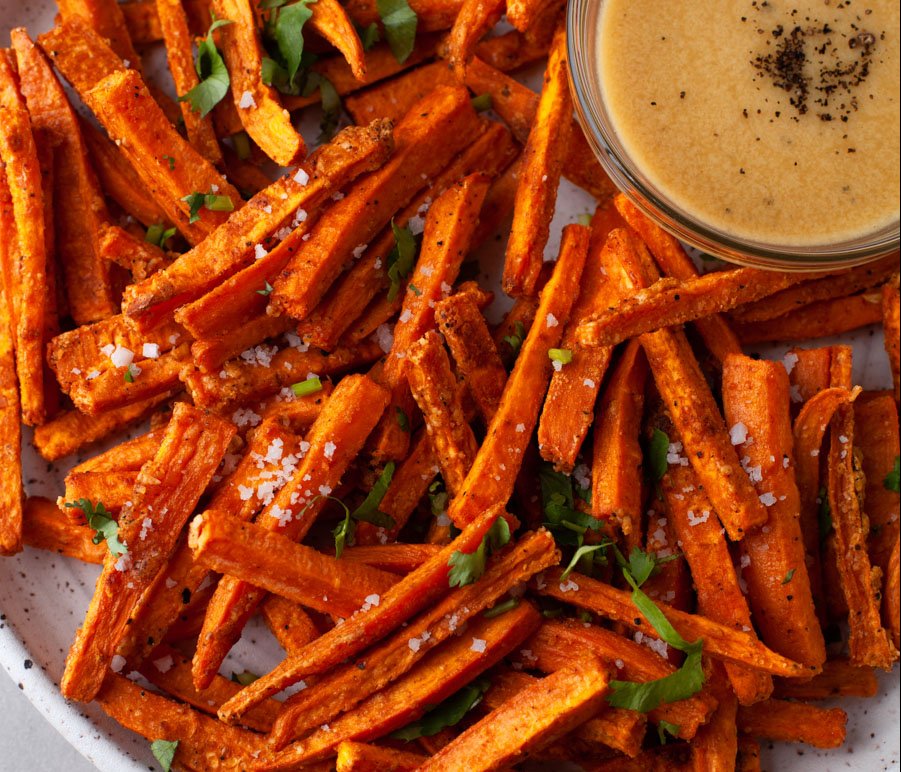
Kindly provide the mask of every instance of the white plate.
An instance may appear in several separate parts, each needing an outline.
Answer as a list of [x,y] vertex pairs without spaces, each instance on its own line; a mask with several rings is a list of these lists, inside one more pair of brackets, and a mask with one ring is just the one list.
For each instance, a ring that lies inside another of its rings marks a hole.
[[[0,663],[21,687],[23,694],[78,751],[104,772],[138,772],[157,767],[145,740],[121,728],[94,705],[70,704],[59,695],[58,682],[73,634],[83,619],[99,568],[28,548],[20,555],[0,561]],[[811,771],[849,769],[867,772],[899,768],[899,682],[897,669],[880,677],[881,696],[873,700],[836,702],[849,713],[848,740],[843,748],[829,754],[802,746],[778,746],[765,749],[763,768]],[[281,650],[261,625],[252,625],[221,669],[224,675],[248,669],[263,673],[278,661]],[[853,341],[855,349],[855,381],[867,388],[887,388],[890,378],[880,332],[866,330],[843,339]],[[0,45],[8,45],[8,29],[24,25],[33,36],[51,27],[56,8],[51,0],[0,0]],[[32,495],[46,495],[55,498],[61,491],[65,468],[48,468],[27,441],[24,451],[27,492]],[[594,209],[592,198],[563,181],[547,255],[556,255],[561,226]],[[760,354],[780,358],[785,347],[761,347]],[[502,247],[494,245],[483,251],[483,258],[495,257]],[[496,267],[489,279],[494,287],[499,260],[489,260]]]

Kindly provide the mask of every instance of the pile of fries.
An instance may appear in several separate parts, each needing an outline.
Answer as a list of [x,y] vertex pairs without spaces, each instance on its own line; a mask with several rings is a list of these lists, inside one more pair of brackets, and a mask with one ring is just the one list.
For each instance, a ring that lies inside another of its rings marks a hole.
[[[495,770],[529,760],[576,763],[587,770],[760,769],[760,739],[835,748],[845,739],[845,712],[817,700],[876,695],[876,668],[891,670],[899,649],[899,263],[897,253],[854,270],[798,275],[732,268],[701,274],[680,244],[611,187],[572,117],[561,0],[185,0],[60,0],[57,26],[33,40],[20,28],[0,55],[0,426],[0,551],[11,556],[26,545],[103,566],[59,683],[66,699],[97,703],[121,724],[147,738],[163,770]],[[881,322],[895,391],[865,392],[853,383],[850,347],[791,348],[782,362],[760,360],[747,346],[840,333]],[[23,495],[20,425],[31,426],[37,451],[50,463],[80,454],[57,501]],[[257,614],[285,650],[271,673],[220,675],[224,660]],[[471,279],[470,254],[508,227],[502,286],[513,305],[499,325],[485,321],[494,294]],[[561,175],[597,198],[591,222],[565,226],[556,262],[544,262]],[[163,42],[178,100],[142,77],[142,53]],[[316,149],[306,147],[291,114],[313,104],[323,115]],[[537,95],[507,73],[546,58],[543,88]]]

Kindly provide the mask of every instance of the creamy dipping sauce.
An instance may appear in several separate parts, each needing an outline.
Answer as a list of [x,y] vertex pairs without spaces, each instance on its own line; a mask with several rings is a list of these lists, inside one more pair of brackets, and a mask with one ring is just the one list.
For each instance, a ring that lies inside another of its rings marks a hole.
[[899,0],[664,0],[604,0],[599,23],[599,73],[601,92],[610,120],[632,162],[660,192],[693,219],[734,236],[785,246],[826,245],[872,233],[899,219]]

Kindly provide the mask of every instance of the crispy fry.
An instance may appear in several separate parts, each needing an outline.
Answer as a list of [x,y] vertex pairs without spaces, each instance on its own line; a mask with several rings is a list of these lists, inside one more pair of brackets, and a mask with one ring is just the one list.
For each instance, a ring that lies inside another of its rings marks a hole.
[[760,756],[761,750],[759,742],[753,738],[742,734],[738,739],[738,752],[735,766],[736,772],[761,772]]
[[510,72],[546,57],[552,37],[546,35],[539,39],[524,35],[515,29],[503,34],[489,36],[477,44],[474,54],[485,63],[503,72]]
[[138,471],[95,472],[74,472],[68,474],[65,481],[65,495],[59,502],[61,515],[78,523],[85,523],[84,514],[81,509],[73,507],[65,507],[65,503],[73,503],[82,498],[95,502],[102,503],[109,512],[116,516],[131,497],[138,474]]
[[[390,733],[421,717],[430,707],[439,703],[496,663],[538,628],[541,622],[541,616],[531,604],[525,603],[495,619],[477,619],[468,626],[465,635],[451,638],[447,643],[428,655],[412,670],[329,724],[327,728],[316,729],[310,736],[292,745],[265,765],[266,770],[294,769],[297,764],[322,759],[334,754],[336,745],[345,740],[369,741]],[[379,665],[378,651],[366,663],[367,668]],[[480,640],[485,646],[473,648],[473,640]]]
[[510,0],[507,5],[507,17],[509,21],[516,29],[528,34],[537,32],[541,34],[542,30],[538,29],[539,22],[547,20],[548,13],[560,8],[562,4],[559,0]]
[[[289,482],[283,486],[257,518],[257,523],[267,530],[275,531],[294,541],[301,541],[326,503],[325,496],[337,487],[350,462],[354,459],[373,428],[387,400],[386,392],[366,376],[356,375],[344,378],[329,399],[306,438],[310,445],[302,459],[295,459],[296,469]],[[225,576],[220,582],[206,615],[193,663],[195,685],[200,689],[206,686],[237,639],[247,621],[265,597],[266,591],[247,582]]]
[[[698,271],[680,243],[670,234],[658,226],[646,216],[625,195],[619,194],[614,199],[616,208],[632,229],[636,231],[652,253],[656,262],[665,274],[680,280],[689,280],[698,275]],[[718,361],[723,361],[728,354],[742,353],[738,338],[728,322],[721,316],[715,315],[708,318],[696,320],[695,325],[704,341],[705,345]]]
[[319,636],[319,631],[309,615],[298,605],[276,595],[271,595],[261,604],[260,611],[267,625],[279,643],[288,655],[292,654]]
[[733,772],[736,768],[736,759],[738,751],[738,740],[736,722],[738,704],[735,696],[730,689],[722,668],[715,663],[709,663],[708,683],[718,702],[717,708],[708,723],[699,729],[691,745],[693,768],[697,772]]
[[826,658],[825,643],[816,615],[805,557],[804,543],[799,518],[801,499],[795,479],[792,429],[789,414],[789,381],[782,363],[757,360],[738,355],[729,355],[723,365],[723,400],[725,416],[749,471],[753,476],[757,492],[768,501],[769,517],[766,526],[749,531],[741,542],[743,576],[747,585],[747,595],[760,636],[771,649],[804,664],[821,666]]
[[564,230],[560,254],[551,279],[542,291],[534,325],[523,343],[513,371],[508,379],[498,410],[490,423],[486,437],[466,478],[462,493],[454,499],[448,514],[458,527],[470,522],[477,513],[490,506],[506,502],[510,495],[525,451],[537,420],[541,401],[552,370],[547,351],[558,344],[573,304],[588,249],[589,229],[576,225],[568,225]]
[[741,732],[765,739],[786,742],[801,742],[819,748],[836,748],[844,743],[847,716],[843,710],[837,708],[825,709],[799,702],[771,699],[752,706],[743,706],[739,708],[737,721]]
[[589,658],[577,666],[562,669],[538,681],[509,700],[481,721],[465,731],[421,766],[419,770],[491,770],[503,768],[522,759],[530,750],[559,737],[585,721],[602,705],[608,686],[609,669],[596,658]]
[[234,433],[234,426],[220,419],[201,412],[180,402],[175,408],[159,450],[153,460],[142,468],[135,490],[134,504],[120,515],[120,540],[128,546],[128,557],[108,556],[83,625],[78,632],[66,662],[66,668],[61,681],[61,690],[69,699],[91,700],[100,688],[118,642],[124,633],[131,611],[173,550],[179,533],[217,467]]
[[70,473],[89,472],[123,472],[132,471],[136,472],[155,455],[159,447],[163,434],[162,430],[157,429],[122,442],[97,455],[90,458],[73,467]]
[[881,321],[880,292],[871,292],[812,303],[782,316],[761,323],[735,324],[735,330],[743,345],[786,340],[799,341],[841,334]]
[[117,264],[128,270],[135,281],[141,281],[172,262],[172,258],[159,247],[135,236],[130,232],[114,225],[105,224],[100,226],[98,244],[98,253],[101,258]]
[[[596,307],[614,302],[618,295],[618,290],[614,283],[607,280],[607,270],[603,263],[612,256],[605,250],[608,233],[622,222],[611,203],[598,206],[592,221],[591,245],[582,279],[579,295],[559,346],[571,352],[571,362],[555,368],[545,402],[538,431],[538,440],[542,456],[553,463],[558,470],[570,473],[575,465],[576,458],[593,419],[595,403],[612,353],[612,347],[586,348],[580,345],[576,336],[577,328]],[[642,390],[645,375],[636,371],[631,378],[642,382],[638,389]]]
[[565,28],[561,23],[555,31],[541,96],[523,153],[510,236],[507,245],[502,285],[506,293],[513,296],[534,295],[556,202],[556,192],[564,161],[564,149],[568,146],[571,127],[572,102],[566,75],[567,61]]
[[739,306],[733,310],[731,316],[737,321],[746,323],[770,320],[814,302],[847,296],[874,287],[888,279],[898,266],[898,252],[885,258],[817,279],[803,281],[796,285],[749,304]]
[[[107,76],[116,72],[122,72],[127,69],[121,56],[114,51],[107,39],[91,24],[91,20],[75,14],[64,19],[52,29],[36,38],[37,43],[65,78],[80,95],[86,92]],[[133,61],[138,62],[138,58],[134,57]]]
[[281,395],[277,395],[260,404],[260,414],[264,421],[269,418],[296,433],[305,430],[311,426],[319,415],[333,388],[331,383],[327,381],[322,384],[322,390],[302,398],[298,398],[292,394],[292,399],[287,399]]
[[434,544],[414,544],[397,543],[390,544],[367,546],[356,546],[345,549],[341,559],[353,562],[357,562],[395,574],[405,575],[416,569],[439,551],[440,547]]
[[[47,258],[44,228],[44,197],[39,160],[27,107],[18,87],[11,56],[4,52],[0,59],[0,160],[5,166],[6,181],[11,199],[15,225],[18,256],[9,289],[19,310],[15,332],[15,357],[22,421],[29,426],[41,425],[46,417],[44,398],[43,344],[47,303]],[[7,544],[10,549],[16,549],[16,540]]]
[[899,274],[897,273],[882,288],[882,318],[884,333],[884,343],[889,360],[894,384],[894,392],[896,403],[901,399],[901,345],[901,293],[899,293]]
[[108,40],[110,46],[117,56],[139,69],[141,65],[140,59],[132,44],[121,7],[115,0],[62,0],[58,5],[63,20],[67,21],[73,17],[80,17],[96,31],[99,36]]
[[[262,48],[257,35],[254,10],[249,0],[212,0],[211,7],[218,18],[233,21],[218,31],[222,52],[231,80],[230,90],[243,127],[262,151],[280,166],[290,166],[299,162],[306,155],[306,147],[302,137],[293,127],[289,114],[282,105],[278,94],[274,88],[263,83],[261,75],[262,65]],[[249,92],[251,105],[246,106],[245,96]]]
[[[361,669],[353,662],[339,667],[307,689],[289,698],[271,734],[274,747],[281,747],[305,731],[330,721],[341,712],[350,709],[364,699],[405,673],[429,651],[453,635],[457,627],[492,605],[518,581],[523,581],[559,559],[553,539],[546,531],[526,533],[516,544],[493,559],[480,579],[455,591],[367,655],[365,669]],[[219,715],[224,718],[229,715],[226,705]],[[410,645],[410,639],[419,639],[419,645]]]
[[[687,641],[703,638],[705,653],[714,658],[755,669],[761,672],[789,677],[818,673],[819,668],[801,665],[769,650],[752,634],[715,622],[704,616],[689,614],[657,601],[657,605],[674,627]],[[637,613],[629,593],[588,577],[579,576],[577,589],[572,588],[573,581],[563,586],[559,578],[563,569],[555,568],[545,572],[546,585],[538,590],[541,594],[594,612],[635,629],[647,629],[644,618]]]
[[253,768],[255,761],[266,749],[262,738],[250,731],[225,725],[194,710],[188,706],[171,701],[144,688],[122,676],[109,673],[96,699],[103,710],[120,724],[142,735],[149,740],[165,739],[178,740],[173,767],[191,772],[233,772]]
[[461,88],[439,88],[415,107],[395,130],[396,150],[384,167],[358,183],[351,193],[331,207],[314,228],[310,239],[302,245],[274,284],[274,290],[269,297],[271,307],[302,320],[310,313],[339,274],[357,246],[369,243],[386,224],[394,212],[408,202],[424,182],[421,175],[432,176],[441,169],[478,129],[478,119],[470,103],[467,92]]
[[368,744],[344,741],[337,746],[336,772],[414,772],[426,758],[421,754]]
[[290,319],[260,315],[250,321],[239,323],[237,327],[223,327],[211,337],[194,341],[191,346],[191,355],[195,366],[205,373],[219,372],[222,364],[241,355],[245,351],[252,350],[259,344],[268,339],[275,338],[284,333],[288,333],[293,325]]
[[464,0],[448,37],[446,57],[450,68],[455,71],[456,76],[463,81],[465,74],[465,67],[474,54],[478,42],[500,19],[507,5],[501,0]]
[[89,563],[101,564],[108,551],[105,543],[94,544],[93,539],[93,531],[85,526],[76,524],[62,514],[56,504],[48,499],[40,497],[30,497],[25,500],[23,512],[23,539],[25,544],[32,547],[49,551]]
[[[23,515],[22,504],[23,497],[22,480],[20,409],[14,350],[14,332],[11,318],[12,298],[5,281],[0,281],[0,434],[4,439],[0,452],[0,554],[8,555],[20,551],[22,546]],[[8,235],[0,227],[0,240],[5,242]]]
[[899,556],[899,540],[896,536],[895,544],[890,557],[885,576],[885,597],[883,605],[883,611],[886,627],[890,633],[896,649],[901,648],[901,598],[901,556]]
[[366,77],[366,61],[362,43],[353,24],[343,6],[335,0],[318,1],[311,6],[312,14],[309,23],[311,28],[341,52],[357,80],[363,81]]
[[163,37],[160,21],[155,0],[134,0],[130,2],[120,3],[119,6],[124,18],[124,22],[132,44],[137,48],[142,48],[162,41]]
[[[205,242],[183,255],[169,268],[128,289],[123,297],[123,311],[143,329],[152,328],[179,306],[197,299],[240,270],[254,263],[254,245],[262,242],[300,209],[312,212],[339,189],[363,172],[379,166],[390,152],[392,139],[388,125],[377,122],[368,127],[346,129],[312,155],[297,173],[279,179],[248,202]],[[295,240],[290,237],[281,242],[287,252],[296,248]],[[302,185],[303,174],[308,176],[307,185]]]
[[[645,592],[651,599],[665,601],[674,608],[685,611],[693,610],[693,581],[684,554],[672,553],[674,543],[679,548],[679,540],[673,517],[671,517],[665,503],[658,501],[654,509],[648,509],[643,535],[640,529],[632,534],[627,544],[631,543],[642,547],[642,536],[644,540],[643,549],[649,554],[654,554],[666,557],[670,554],[676,555],[673,559],[663,564],[642,586]],[[677,665],[681,657],[671,650],[667,652],[668,660]]]
[[774,693],[774,697],[803,700],[812,700],[829,699],[842,696],[863,697],[874,697],[878,691],[878,682],[872,668],[854,666],[846,659],[834,659],[825,662],[821,673],[808,680],[797,680],[777,679]]

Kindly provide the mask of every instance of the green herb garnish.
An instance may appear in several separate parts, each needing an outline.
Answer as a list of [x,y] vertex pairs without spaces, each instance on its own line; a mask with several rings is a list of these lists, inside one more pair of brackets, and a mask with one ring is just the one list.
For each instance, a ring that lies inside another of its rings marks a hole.
[[88,527],[94,530],[95,534],[92,540],[94,544],[98,544],[105,540],[110,553],[117,558],[128,553],[127,546],[120,541],[118,535],[119,527],[117,522],[105,508],[102,502],[98,501],[95,506],[88,498],[81,498],[73,502],[66,502],[65,507],[70,508],[76,508],[82,510],[85,515]]
[[154,740],[151,744],[151,751],[161,766],[164,772],[170,772],[171,766],[180,741]]
[[490,685],[486,679],[477,679],[452,695],[428,712],[420,719],[391,734],[391,738],[409,741],[422,737],[433,736],[445,728],[456,725],[461,719],[479,703]]
[[498,550],[510,541],[511,535],[509,525],[501,514],[494,522],[474,552],[468,554],[458,550],[451,555],[448,564],[451,569],[448,576],[449,587],[462,587],[474,582],[482,576],[485,570],[488,556]]
[[214,18],[205,39],[199,43],[195,63],[195,68],[200,82],[184,95],[180,96],[178,101],[189,101],[193,110],[200,113],[200,117],[205,117],[228,93],[230,82],[229,74],[221,55],[213,40],[213,32],[217,29],[233,22],[229,20]]
[[388,44],[397,61],[401,64],[405,62],[412,52],[414,47],[418,21],[417,15],[411,8],[406,0],[376,0],[377,11],[382,22]]
[[321,391],[323,387],[322,384],[321,379],[317,376],[296,383],[291,385],[291,389],[295,396],[302,397]]

